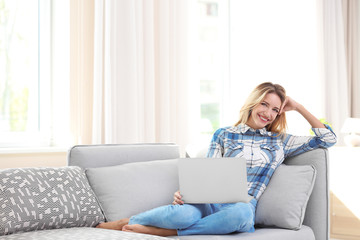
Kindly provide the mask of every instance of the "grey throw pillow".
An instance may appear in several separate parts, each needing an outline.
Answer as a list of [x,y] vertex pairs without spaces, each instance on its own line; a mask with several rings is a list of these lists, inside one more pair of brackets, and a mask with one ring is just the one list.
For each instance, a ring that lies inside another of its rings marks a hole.
[[281,164],[272,177],[268,186],[263,194],[260,198],[257,205],[255,223],[261,226],[273,226],[277,227],[297,230],[301,228],[305,215],[305,210],[315,182],[316,176],[316,171],[315,167],[309,165],[299,166],[292,166]]
[[107,221],[112,221],[128,217],[153,208],[164,205],[171,204],[174,192],[178,190],[178,180],[177,160],[161,160],[155,161],[130,163],[116,166],[97,168],[90,168],[85,171],[90,184],[99,200],[101,206]]
[[78,167],[63,167],[59,168],[30,168],[6,169],[0,171],[0,235],[37,230],[85,226],[89,227],[96,226],[99,222],[105,220],[100,207],[82,169]]

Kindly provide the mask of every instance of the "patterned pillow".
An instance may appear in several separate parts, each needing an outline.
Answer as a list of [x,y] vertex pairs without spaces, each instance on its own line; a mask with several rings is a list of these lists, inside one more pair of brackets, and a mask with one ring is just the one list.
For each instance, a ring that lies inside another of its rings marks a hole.
[[29,168],[7,169],[0,171],[0,236],[20,232],[48,229],[75,227],[81,227],[85,226],[92,227],[97,225],[100,221],[104,221],[104,217],[94,194],[90,187],[84,172],[80,167],[62,167],[60,168]]

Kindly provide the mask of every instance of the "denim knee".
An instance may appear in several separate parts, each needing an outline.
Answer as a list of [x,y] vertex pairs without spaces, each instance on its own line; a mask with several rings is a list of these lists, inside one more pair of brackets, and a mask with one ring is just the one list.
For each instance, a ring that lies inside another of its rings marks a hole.
[[172,226],[176,226],[176,229],[183,229],[187,228],[192,225],[200,219],[201,219],[202,215],[201,211],[195,207],[191,205],[172,205],[171,208],[177,208],[176,210],[172,209],[170,212],[169,216],[167,218],[170,223]]
[[254,232],[255,230],[254,225],[255,213],[254,209],[250,206],[248,205],[247,207],[241,206],[240,207],[235,205],[233,209],[231,209],[233,214],[232,217],[232,221],[234,222],[236,230],[234,231],[239,232]]
[[173,229],[183,229],[188,227],[192,225],[196,222],[202,217],[202,213],[201,208],[187,204],[182,205],[168,205],[160,207],[141,213],[130,218],[129,224],[137,224],[153,226],[162,228]]

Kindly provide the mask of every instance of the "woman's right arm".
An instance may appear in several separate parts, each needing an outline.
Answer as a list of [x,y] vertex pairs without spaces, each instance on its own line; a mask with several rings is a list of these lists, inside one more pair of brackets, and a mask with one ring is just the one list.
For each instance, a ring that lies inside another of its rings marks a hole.
[[219,158],[223,157],[224,151],[224,144],[223,140],[224,132],[225,131],[224,128],[221,128],[214,132],[208,151],[206,158]]

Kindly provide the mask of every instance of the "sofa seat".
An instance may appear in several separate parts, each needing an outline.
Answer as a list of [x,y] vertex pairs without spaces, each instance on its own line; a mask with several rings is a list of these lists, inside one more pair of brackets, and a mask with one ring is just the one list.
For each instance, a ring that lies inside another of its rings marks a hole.
[[311,240],[315,240],[314,234],[311,228],[307,226],[303,225],[301,229],[296,231],[292,230],[276,228],[257,228],[254,233],[240,233],[224,235],[210,235],[188,236],[179,236],[169,237],[171,238],[183,240],[188,240],[192,239],[197,240],[224,240],[228,239],[237,240],[237,239],[242,240],[270,240],[274,239],[279,240],[305,240],[303,239]]
[[35,231],[8,235],[0,237],[1,240],[49,240],[47,239],[56,240],[103,240],[114,239],[125,240],[129,239],[136,240],[158,240],[173,239],[186,240],[190,239],[199,240],[203,239],[210,240],[235,239],[248,240],[267,240],[271,239],[282,240],[301,240],[305,239],[310,240],[315,240],[314,234],[310,227],[303,225],[301,229],[297,231],[275,228],[257,228],[254,233],[242,233],[223,235],[210,235],[174,236],[166,238],[143,234],[123,232],[121,231],[93,228],[87,227],[69,228]]
[[1,240],[57,240],[111,240],[109,239],[115,240],[119,239],[120,240],[160,240],[171,239],[169,238],[161,237],[143,234],[133,233],[124,232],[120,231],[103,229],[87,227],[78,227],[76,228],[69,228],[46,230],[42,230],[22,233],[16,234],[7,235],[0,237]]

